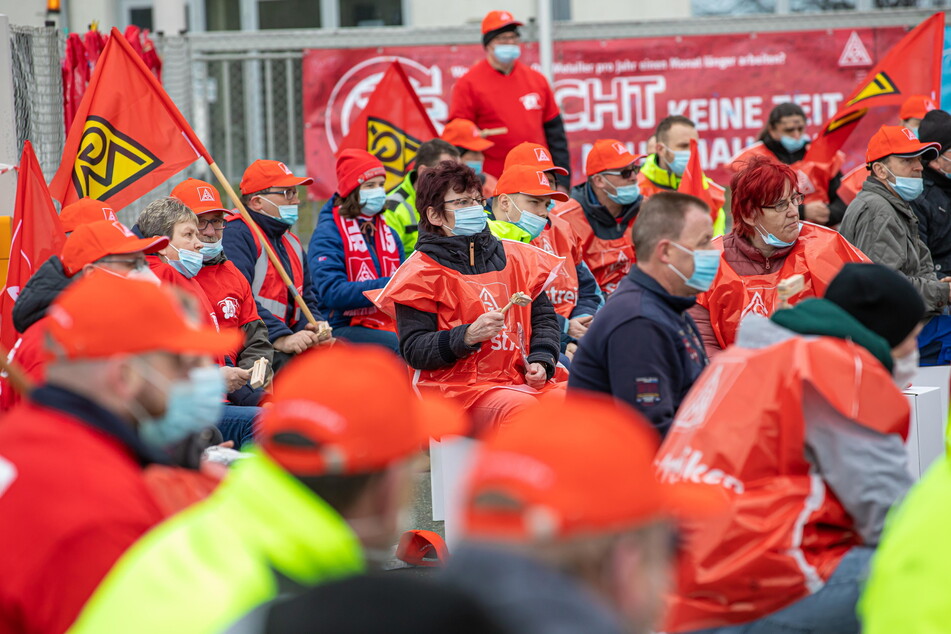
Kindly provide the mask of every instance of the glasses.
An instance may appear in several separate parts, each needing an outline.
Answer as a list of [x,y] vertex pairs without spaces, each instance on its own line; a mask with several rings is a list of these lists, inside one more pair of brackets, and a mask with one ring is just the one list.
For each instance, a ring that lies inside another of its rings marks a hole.
[[498,35],[492,40],[498,43],[505,44],[509,44],[516,43],[520,42],[520,35],[516,32],[509,32]]
[[199,217],[198,222],[198,227],[199,231],[204,231],[210,225],[216,230],[220,230],[224,228],[226,224],[225,219],[221,218],[213,219],[209,220],[207,219],[203,219]]
[[253,195],[260,196],[265,194],[276,195],[283,195],[288,202],[294,199],[298,196],[297,189],[295,188],[289,188],[287,189],[267,190],[263,190]]
[[638,174],[640,170],[640,166],[634,166],[632,167],[627,167],[620,170],[605,171],[601,172],[601,174],[621,176],[623,179],[627,180],[634,176]]
[[797,208],[804,202],[804,195],[798,192],[797,192],[788,199],[778,201],[771,205],[762,207],[765,209],[774,209],[780,213],[788,211],[790,207]]
[[445,207],[463,208],[476,205],[484,207],[486,200],[481,197],[464,197],[445,201],[444,200],[443,205]]

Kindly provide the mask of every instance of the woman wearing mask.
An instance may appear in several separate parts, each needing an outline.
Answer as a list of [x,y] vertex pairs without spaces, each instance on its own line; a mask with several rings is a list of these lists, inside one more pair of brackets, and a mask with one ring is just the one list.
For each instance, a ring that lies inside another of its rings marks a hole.
[[386,198],[384,187],[385,170],[381,162],[365,150],[349,149],[340,153],[336,165],[338,193],[333,206],[322,211],[307,252],[315,291],[321,312],[326,315],[336,337],[354,342],[380,345],[398,353],[399,347],[393,320],[375,308],[364,292],[384,287],[404,259],[403,247],[397,233],[386,224],[381,214]]
[[734,173],[739,172],[754,156],[763,156],[792,167],[797,174],[798,188],[805,196],[800,211],[800,218],[822,225],[835,226],[841,222],[847,205],[839,198],[837,192],[842,180],[841,168],[845,158],[844,152],[838,151],[830,162],[821,164],[804,161],[811,139],[805,131],[807,123],[806,115],[801,107],[792,103],[783,103],[774,107],[769,116],[766,128],[762,131],[757,142],[743,150],[730,161],[730,168]]
[[800,222],[798,209],[805,196],[797,190],[798,182],[793,169],[764,157],[753,157],[744,169],[734,175],[731,182],[733,226],[730,233],[713,241],[714,246],[723,252],[721,265],[710,290],[697,296],[697,305],[690,310],[702,336],[707,354],[711,358],[734,342],[740,321],[751,312],[769,317],[778,305],[777,286],[781,281],[798,274],[803,276],[804,286],[790,297],[791,304],[808,297],[821,296],[832,279],[846,262],[869,262],[868,258],[835,231],[814,224]]
[[[458,401],[469,413],[476,432],[504,425],[514,413],[532,404],[541,394],[565,389],[563,372],[555,374],[560,345],[560,330],[546,290],[564,265],[564,260],[524,243],[495,238],[487,227],[480,182],[471,168],[456,163],[444,162],[420,176],[417,187],[417,208],[420,213],[420,232],[416,250],[375,299],[376,306],[396,319],[401,355],[416,372],[415,382],[420,390],[435,392]],[[527,294],[525,304],[506,307],[516,292]]]

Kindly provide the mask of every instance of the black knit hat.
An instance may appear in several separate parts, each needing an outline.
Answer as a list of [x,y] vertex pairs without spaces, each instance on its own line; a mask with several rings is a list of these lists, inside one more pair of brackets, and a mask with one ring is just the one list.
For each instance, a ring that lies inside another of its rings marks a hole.
[[840,306],[870,330],[884,338],[892,348],[901,343],[925,316],[925,305],[919,293],[903,275],[882,265],[870,263],[847,263],[827,287],[825,298]]
[[519,25],[512,23],[491,31],[489,31],[483,34],[483,46],[487,47],[490,42],[496,37],[504,33],[512,31],[518,32]]
[[951,148],[951,114],[942,110],[935,109],[928,112],[919,125],[919,139],[923,142],[936,142],[940,144],[942,153]]

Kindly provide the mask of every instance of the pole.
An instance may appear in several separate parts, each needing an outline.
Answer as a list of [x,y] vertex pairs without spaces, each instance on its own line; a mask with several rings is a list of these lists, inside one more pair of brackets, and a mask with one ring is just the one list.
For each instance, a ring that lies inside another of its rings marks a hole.
[[545,76],[549,83],[553,85],[553,79],[552,64],[553,60],[552,25],[552,0],[537,0],[537,15],[539,46],[539,55],[542,74]]
[[238,196],[215,162],[211,162],[209,166],[221,185],[226,191],[230,199],[250,229],[254,232],[265,251],[271,263],[275,268],[292,295],[296,304],[301,310],[309,323],[320,330],[320,326],[290,278],[260,227],[254,221]]

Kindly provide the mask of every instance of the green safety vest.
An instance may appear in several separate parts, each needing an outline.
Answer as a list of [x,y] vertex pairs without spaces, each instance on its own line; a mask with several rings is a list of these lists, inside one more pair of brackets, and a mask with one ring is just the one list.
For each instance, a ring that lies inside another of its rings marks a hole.
[[388,193],[384,208],[383,217],[386,223],[397,232],[403,244],[405,253],[407,257],[413,253],[418,237],[418,214],[415,206],[416,194],[412,180],[417,172],[413,170],[407,174],[403,181]]
[[527,243],[531,243],[531,238],[530,234],[521,228],[511,223],[492,219],[487,219],[487,223],[492,234],[499,239],[507,239]]
[[269,458],[256,451],[254,457],[239,461],[213,495],[156,527],[125,553],[99,586],[69,632],[203,633],[219,632],[262,603],[277,597],[281,576],[303,587],[363,572],[364,564],[360,543],[343,518],[337,512]]
[[[675,191],[679,188],[681,180],[677,175],[662,168],[658,165],[656,154],[651,154],[646,157],[640,171],[645,177],[655,185],[664,189]],[[726,219],[724,209],[721,207],[717,212],[713,233],[714,237],[724,235],[726,226]],[[705,176],[705,182],[713,182],[709,178]]]

